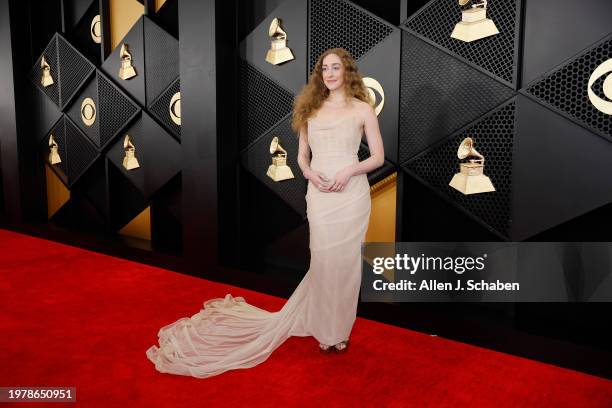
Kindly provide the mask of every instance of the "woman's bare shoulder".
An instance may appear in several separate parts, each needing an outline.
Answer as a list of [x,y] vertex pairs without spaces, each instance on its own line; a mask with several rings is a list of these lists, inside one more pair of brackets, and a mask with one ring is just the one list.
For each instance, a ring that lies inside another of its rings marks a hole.
[[373,108],[372,107],[369,103],[361,100],[357,98],[353,98],[355,103],[354,106],[357,113],[363,116],[364,116],[368,115]]

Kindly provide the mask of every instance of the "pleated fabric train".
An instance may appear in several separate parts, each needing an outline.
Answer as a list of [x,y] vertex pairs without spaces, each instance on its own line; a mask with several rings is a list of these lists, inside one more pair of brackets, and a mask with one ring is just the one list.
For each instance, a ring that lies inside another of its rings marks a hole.
[[[250,304],[242,297],[235,297],[230,294],[205,301],[202,310],[190,317],[185,317],[159,329],[159,346],[152,346],[145,353],[159,372],[204,378],[220,374],[228,370],[249,368],[261,363],[290,336],[313,336],[320,343],[332,345],[348,339],[355,321],[361,278],[361,244],[365,238],[371,211],[370,189],[366,174],[352,176],[342,192],[321,192],[309,181],[306,195],[307,213],[310,235],[309,241],[311,256],[309,269],[282,309],[276,312],[267,311]],[[358,162],[358,153],[362,132],[355,115],[352,114],[329,121],[321,121],[315,117],[308,120],[308,141],[312,152],[311,169],[322,172],[330,179],[343,167]]]

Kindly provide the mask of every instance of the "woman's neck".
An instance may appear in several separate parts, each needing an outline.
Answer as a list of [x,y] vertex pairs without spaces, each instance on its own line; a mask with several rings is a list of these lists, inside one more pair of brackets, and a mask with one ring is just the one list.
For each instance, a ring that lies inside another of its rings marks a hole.
[[330,91],[330,93],[327,98],[329,101],[336,102],[341,102],[346,101],[346,95],[345,91],[343,87],[338,89]]

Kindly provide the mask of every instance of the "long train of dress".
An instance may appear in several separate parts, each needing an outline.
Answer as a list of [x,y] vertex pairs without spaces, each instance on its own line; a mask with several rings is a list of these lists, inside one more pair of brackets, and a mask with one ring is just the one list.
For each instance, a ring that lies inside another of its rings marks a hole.
[[[290,336],[314,336],[320,343],[332,345],[348,339],[355,320],[361,277],[361,246],[367,230],[371,208],[369,184],[365,173],[351,178],[343,191],[325,193],[318,190],[309,181],[306,195],[311,257],[309,270],[280,311],[270,312],[247,303],[243,297],[234,297],[230,294],[204,302],[204,307],[190,318],[185,317],[159,329],[159,347],[153,345],[145,353],[159,372],[204,378],[220,374],[228,370],[249,368],[261,363]],[[327,123],[312,118],[308,123],[309,144],[312,152],[311,168],[323,172],[330,179],[340,168],[358,161],[357,155],[362,133],[355,116],[351,115]]]

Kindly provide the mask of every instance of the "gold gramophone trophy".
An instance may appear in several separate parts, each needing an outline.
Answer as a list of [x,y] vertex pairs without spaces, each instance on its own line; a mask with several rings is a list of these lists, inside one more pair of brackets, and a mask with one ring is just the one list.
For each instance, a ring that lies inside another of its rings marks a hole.
[[47,62],[45,56],[43,55],[41,59],[41,61],[40,65],[42,73],[41,78],[41,84],[43,87],[47,87],[53,84],[54,82],[50,72],[50,66]]
[[[496,191],[490,179],[483,173],[484,167],[484,156],[475,150],[472,138],[467,137],[460,144],[457,154],[458,158],[462,160],[468,158],[468,163],[460,163],[460,172],[454,175],[449,185],[464,194],[472,194]],[[469,159],[469,157],[477,157],[477,159]]]
[[52,165],[63,162],[62,161],[60,155],[59,157],[58,149],[58,145],[54,138],[53,134],[51,134],[48,143],[50,148],[49,161]]
[[266,61],[274,65],[278,65],[293,59],[295,58],[290,48],[287,47],[287,33],[280,27],[281,20],[277,18],[274,18],[270,25],[268,35],[272,38],[271,47],[268,51],[266,57]]
[[458,0],[460,6],[462,10],[462,21],[457,23],[450,37],[468,42],[494,35],[499,33],[499,32],[494,22],[486,16],[487,4],[487,0]]
[[124,139],[124,147],[125,155],[123,161],[123,167],[127,170],[131,170],[140,167],[137,159],[135,156],[135,147],[132,142],[130,137],[127,133]]
[[132,64],[132,56],[128,49],[128,45],[124,43],[121,48],[120,52],[121,66],[119,70],[119,77],[123,80],[127,80],[137,75],[134,68]]
[[280,146],[279,139],[276,135],[272,140],[271,144],[269,149],[271,154],[276,154],[272,159],[272,164],[268,168],[267,175],[275,181],[280,181],[294,178],[293,172],[290,168],[286,163],[287,159],[287,151]]

